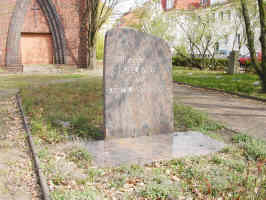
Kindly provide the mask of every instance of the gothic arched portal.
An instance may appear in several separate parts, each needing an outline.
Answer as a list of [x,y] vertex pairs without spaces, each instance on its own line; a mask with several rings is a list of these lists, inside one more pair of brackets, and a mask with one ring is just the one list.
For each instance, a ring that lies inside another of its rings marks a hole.
[[[22,31],[25,18],[27,12],[31,4],[31,0],[18,0],[14,11],[12,17],[9,27],[7,42],[6,57],[6,65],[21,64],[20,49],[21,31]],[[49,27],[50,31],[52,34],[53,43],[54,51],[54,60],[55,64],[65,64],[65,57],[66,49],[64,33],[64,29],[56,10],[55,6],[51,0],[37,0],[43,12],[46,17]]]

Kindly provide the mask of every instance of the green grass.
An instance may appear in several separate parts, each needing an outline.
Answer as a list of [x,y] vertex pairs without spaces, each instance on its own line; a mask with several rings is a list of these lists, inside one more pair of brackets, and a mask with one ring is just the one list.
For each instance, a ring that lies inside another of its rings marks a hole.
[[266,159],[266,142],[261,140],[257,140],[249,136],[241,134],[238,134],[233,137],[233,142],[237,143],[237,144],[241,145],[241,148],[245,150],[245,155],[247,160],[262,160]]
[[[85,178],[69,177],[65,177],[61,174],[56,174],[50,165],[43,166],[49,168],[47,175],[48,179],[54,182],[54,186],[52,190],[53,199],[70,199],[76,197],[82,199],[85,191],[91,190],[95,199],[134,199],[141,200],[145,199],[154,200],[163,199],[161,200],[178,199],[242,199],[247,200],[251,199],[264,200],[266,192],[266,157],[255,157],[253,151],[248,150],[245,146],[250,146],[250,141],[246,140],[244,135],[238,135],[234,141],[234,145],[230,145],[220,152],[210,155],[198,157],[191,157],[176,159],[169,161],[154,162],[144,166],[135,165],[127,166],[129,165],[113,168],[98,168],[90,167],[84,171]],[[263,144],[261,151],[265,152],[266,145]],[[251,139],[255,142],[260,142],[259,140]],[[48,160],[42,159],[43,164]]]
[[[31,123],[34,135],[36,130],[40,132],[38,135],[42,137],[46,135],[48,136],[46,141],[56,143],[64,139],[63,135],[67,134],[83,137],[103,138],[103,100],[101,78],[93,78],[86,80],[81,80],[76,82],[56,84],[41,86],[37,88],[26,88],[21,91],[23,106],[28,116],[31,116]],[[52,134],[55,139],[54,141],[48,141],[54,139],[49,136],[49,132],[53,132]],[[65,128],[64,123],[68,123],[71,125]],[[48,134],[42,133],[42,130],[46,131]]]
[[260,97],[266,99],[266,94],[261,93],[261,86],[255,86],[253,83],[259,80],[258,76],[254,74],[243,74],[229,75],[222,72],[213,72],[196,70],[192,70],[180,67],[174,67],[173,72],[173,80],[176,81],[193,85],[207,88],[211,88],[223,90],[227,92],[232,92],[239,93],[247,95]]
[[4,71],[0,65],[0,73],[3,72],[4,72]]
[[80,148],[72,149],[67,156],[67,159],[77,164],[79,166],[77,167],[84,168],[89,168],[87,167],[91,164],[92,158],[92,157],[85,148],[84,148],[78,147]]
[[[67,199],[117,199],[140,200],[147,199],[151,200],[188,199],[255,199],[262,200],[266,194],[266,144],[262,141],[239,133],[233,137],[233,143],[217,153],[205,156],[184,158],[158,162],[143,166],[135,165],[112,168],[95,168],[92,164],[92,157],[83,149],[69,148],[68,150],[58,152],[57,147],[65,144],[69,134],[81,137],[100,137],[103,129],[103,103],[102,84],[100,78],[91,78],[86,80],[79,80],[75,82],[49,85],[33,88],[23,89],[21,93],[25,110],[30,118],[35,141],[37,146],[40,150],[38,154],[51,189],[52,199],[56,200]],[[217,133],[224,127],[209,119],[207,115],[184,105],[174,105],[174,122],[176,130],[197,130],[207,133]]]
[[100,192],[94,189],[87,188],[86,190],[81,192],[79,191],[72,190],[68,191],[56,191],[52,193],[52,196],[53,200],[72,200],[76,199],[81,200],[101,200],[100,195],[101,197]]
[[222,128],[222,125],[221,125],[216,122],[209,119],[207,114],[196,110],[188,106],[183,105],[181,104],[177,104],[179,105],[174,105],[174,125],[176,130],[180,130],[184,131],[191,130],[195,130],[199,131],[204,132],[216,131]]
[[[27,115],[31,117],[31,123],[33,134],[38,136],[48,143],[57,143],[63,140],[67,134],[85,138],[103,139],[103,101],[102,84],[100,78],[90,78],[92,79],[82,80],[76,82],[56,84],[43,86],[36,88],[24,88],[21,93],[23,102],[23,105]],[[174,110],[175,120],[174,124],[176,130],[198,130],[204,132],[209,132],[221,129],[221,126],[214,122],[208,119],[207,115],[200,112],[196,111],[189,107],[182,105],[175,105]],[[63,125],[67,123],[67,127]]]

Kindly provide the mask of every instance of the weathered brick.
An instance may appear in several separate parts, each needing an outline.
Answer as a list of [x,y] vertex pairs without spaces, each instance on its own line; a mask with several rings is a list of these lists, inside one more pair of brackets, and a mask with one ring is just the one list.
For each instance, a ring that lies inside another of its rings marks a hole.
[[[6,51],[14,52],[14,54],[15,55],[19,55],[15,53],[15,52],[19,47],[21,45],[16,45],[9,49],[7,43],[9,35],[14,33],[9,33],[10,30],[19,30],[23,33],[51,33],[51,29],[48,22],[47,17],[40,7],[37,0],[3,0],[5,1],[0,1],[0,66],[6,65]],[[54,22],[60,21],[63,26],[63,29],[59,28],[58,37],[65,37],[65,44],[62,45],[67,48],[64,50],[65,61],[66,64],[74,64],[74,62],[70,55],[71,54],[76,58],[78,57],[79,37],[79,31],[80,27],[79,22],[79,17],[77,5],[78,0],[51,0],[55,6],[58,16],[58,17]],[[27,12],[24,19],[22,18],[17,24],[13,25],[14,27],[10,28],[12,17],[16,11],[16,4],[22,1],[26,2],[23,5],[27,6]],[[15,57],[9,56],[15,60],[12,64],[19,64],[21,60],[20,56]],[[17,35],[13,35],[15,39],[20,39],[20,34],[15,34]],[[16,28],[21,25],[23,27]],[[29,1],[29,5],[26,3]]]

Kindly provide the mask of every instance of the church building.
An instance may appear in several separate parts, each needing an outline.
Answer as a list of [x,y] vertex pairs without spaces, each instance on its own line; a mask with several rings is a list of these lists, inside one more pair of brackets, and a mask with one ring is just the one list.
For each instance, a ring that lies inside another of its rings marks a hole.
[[81,34],[80,27],[80,17],[79,13],[80,5],[78,4],[79,0],[2,0],[0,3],[0,66],[11,66],[33,64],[75,64],[78,57]]

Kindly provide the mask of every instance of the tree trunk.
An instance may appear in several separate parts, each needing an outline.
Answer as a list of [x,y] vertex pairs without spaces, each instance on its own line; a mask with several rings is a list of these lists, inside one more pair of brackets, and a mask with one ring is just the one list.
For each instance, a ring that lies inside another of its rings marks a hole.
[[87,68],[88,66],[87,57],[88,59],[88,49],[87,45],[88,41],[87,38],[86,29],[81,27],[80,30],[80,35],[79,33],[80,41],[80,42],[78,50],[78,67],[81,68]]
[[79,8],[79,23],[80,27],[79,36],[80,41],[78,51],[78,67],[81,68],[87,68],[88,64],[87,62],[88,52],[88,45],[87,47],[88,41],[88,37],[87,33],[86,26],[88,22],[88,13],[86,10],[86,2],[83,0],[79,0],[80,5]]
[[260,20],[261,32],[260,39],[262,51],[262,58],[261,67],[263,76],[262,81],[262,86],[263,92],[266,92],[266,24],[265,19],[266,21],[265,15],[265,11],[264,4],[263,0],[258,0],[259,10],[260,16]]
[[89,47],[88,58],[88,69],[92,70],[96,68],[97,61],[96,58],[96,48],[94,44],[92,47]]
[[241,0],[242,12],[244,18],[246,30],[246,33],[248,41],[248,47],[250,54],[252,66],[254,66],[255,69],[258,75],[261,76],[262,74],[261,70],[259,68],[258,63],[256,57],[256,53],[254,43],[254,33],[251,29],[251,24],[248,10],[247,5],[247,0]]

